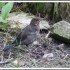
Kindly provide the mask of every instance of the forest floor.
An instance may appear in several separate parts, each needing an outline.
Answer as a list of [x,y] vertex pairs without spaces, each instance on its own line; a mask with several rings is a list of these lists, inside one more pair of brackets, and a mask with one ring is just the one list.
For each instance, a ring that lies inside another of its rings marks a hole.
[[[51,67],[56,68],[69,68],[70,66],[70,46],[69,48],[70,45],[67,45],[56,40],[50,37],[49,37],[47,41],[46,42],[45,46],[35,45],[31,45],[26,48],[27,47],[21,47],[24,49],[18,49],[20,50],[15,49],[15,50],[11,52],[15,55],[10,56],[14,58],[15,59],[10,62],[5,64],[1,64],[0,67],[6,68],[4,67],[8,68],[13,67],[11,68],[16,67],[31,68],[42,68],[40,67],[45,68],[53,68]],[[4,34],[3,36],[5,37]]]
[[[56,40],[53,38],[49,36],[47,40],[44,40],[44,36],[47,34],[42,34],[43,41],[40,42],[40,45],[36,45],[38,44],[34,45],[32,44],[27,47],[25,47],[23,46],[20,50],[19,48],[20,44],[18,47],[18,49],[16,48],[12,51],[12,55],[11,58],[15,58],[8,63],[2,64],[0,64],[1,69],[2,68],[11,68],[9,67],[14,68],[21,68],[19,67],[24,68],[69,68],[70,66],[70,44],[66,44],[61,42],[56,39]],[[0,56],[4,45],[5,43],[5,46],[7,42],[6,42],[8,39],[8,44],[10,44],[15,38],[17,34],[15,33],[19,32],[17,30],[21,31],[18,29],[13,29],[16,31],[14,31],[10,29],[8,29],[12,31],[10,32],[4,32],[0,31]],[[44,41],[45,43],[45,44],[41,46],[41,45]]]

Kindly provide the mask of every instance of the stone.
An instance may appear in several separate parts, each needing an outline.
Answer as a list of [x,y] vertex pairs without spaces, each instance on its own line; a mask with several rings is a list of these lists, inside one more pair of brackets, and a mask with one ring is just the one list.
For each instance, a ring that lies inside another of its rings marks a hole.
[[49,22],[45,20],[41,20],[39,26],[40,24],[40,29],[46,29],[46,30],[50,28]]
[[63,42],[70,43],[70,23],[64,20],[63,20],[59,22],[58,22],[53,25],[53,29],[52,32],[53,32],[52,36],[57,39],[58,39]]
[[43,55],[43,58],[53,58],[54,56],[54,54],[52,53],[47,53]]
[[[19,12],[12,12],[14,13],[10,13],[8,17],[8,23],[10,24],[10,28],[18,28],[23,29],[24,28],[28,25],[29,25],[33,17],[36,17],[33,15],[29,15],[29,13]],[[48,22],[44,20],[40,21],[40,29],[46,29],[50,28],[49,22]]]

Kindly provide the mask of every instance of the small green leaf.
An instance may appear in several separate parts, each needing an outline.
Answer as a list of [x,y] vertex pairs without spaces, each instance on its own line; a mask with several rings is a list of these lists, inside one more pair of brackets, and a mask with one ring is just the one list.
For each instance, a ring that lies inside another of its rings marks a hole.
[[12,2],[7,3],[4,7],[3,5],[1,13],[2,21],[3,23],[7,23],[7,19],[8,15],[12,8],[14,3]]

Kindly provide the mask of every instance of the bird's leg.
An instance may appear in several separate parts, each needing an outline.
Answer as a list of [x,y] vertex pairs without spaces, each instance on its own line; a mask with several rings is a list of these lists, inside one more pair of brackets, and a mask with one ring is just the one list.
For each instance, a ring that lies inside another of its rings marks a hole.
[[9,60],[11,58],[11,54],[12,54],[10,51],[8,58]]

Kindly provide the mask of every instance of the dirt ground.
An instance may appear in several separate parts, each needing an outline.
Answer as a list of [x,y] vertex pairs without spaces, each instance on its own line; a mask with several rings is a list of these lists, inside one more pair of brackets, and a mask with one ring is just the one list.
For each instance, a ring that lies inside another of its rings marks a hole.
[[[22,49],[19,50],[15,49],[12,51],[12,56],[10,56],[14,58],[11,62],[4,64],[0,64],[0,67],[3,68],[11,68],[9,67],[14,68],[18,67],[21,68],[19,67],[26,68],[69,68],[70,66],[70,46],[69,48],[70,45],[69,44],[65,44],[54,39],[55,38],[49,37],[48,40],[44,40],[40,42],[38,43],[40,44],[32,44],[27,47],[27,48],[23,46],[22,45]],[[2,38],[3,39],[5,37],[3,33]],[[0,39],[1,37],[2,32],[0,35]],[[10,39],[11,41],[13,40],[11,39]],[[9,36],[8,37],[9,39]]]
[[[47,35],[47,32],[45,33],[40,34],[43,36],[41,38],[43,39],[41,40],[38,39],[37,42],[39,43],[35,44],[32,44],[27,47],[23,45],[22,48],[21,45],[17,46],[16,47],[18,48],[14,48],[11,53],[12,53],[11,58],[15,58],[14,59],[7,63],[3,64],[0,63],[0,68],[21,68],[19,67],[26,68],[69,68],[70,66],[70,44],[66,44],[57,40],[56,38],[56,40],[52,37],[49,36],[46,40],[45,37],[45,35]],[[4,45],[9,44],[14,40],[17,34],[20,30],[21,29],[8,29],[10,28],[9,25],[6,32],[0,30],[0,58],[2,57],[1,54],[2,54],[2,50],[4,47]],[[5,60],[3,61],[6,61],[6,57]],[[14,21],[13,25],[15,23]],[[21,47],[21,49],[19,48]],[[12,25],[12,22],[11,23]]]

